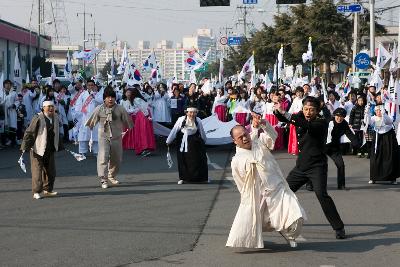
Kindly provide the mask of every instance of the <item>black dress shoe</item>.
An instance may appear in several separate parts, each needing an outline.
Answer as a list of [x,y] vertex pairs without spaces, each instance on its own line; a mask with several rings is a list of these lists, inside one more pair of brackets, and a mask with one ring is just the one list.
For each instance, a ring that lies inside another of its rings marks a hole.
[[342,229],[336,230],[336,239],[346,239],[345,229],[343,227]]
[[341,190],[346,190],[346,188],[343,184],[343,186],[338,186],[338,188],[336,189]]

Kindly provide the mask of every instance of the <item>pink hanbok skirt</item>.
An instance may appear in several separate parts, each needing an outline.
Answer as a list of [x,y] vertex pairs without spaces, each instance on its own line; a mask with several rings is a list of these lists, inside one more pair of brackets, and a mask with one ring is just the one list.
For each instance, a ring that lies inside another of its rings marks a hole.
[[299,151],[298,150],[297,135],[295,126],[292,124],[290,124],[289,134],[288,147],[288,153],[295,155],[297,155]]
[[215,113],[216,113],[219,120],[223,122],[226,122],[227,120],[227,110],[226,106],[222,105],[217,105],[215,108]]
[[277,138],[275,142],[274,150],[279,150],[284,148],[284,129],[278,126],[279,121],[275,115],[273,114],[266,114],[265,119],[273,126],[276,131],[278,135]]
[[[133,128],[129,130],[128,131],[124,136],[122,140],[123,149],[126,150],[133,150],[134,148],[134,128]],[[133,124],[135,121],[136,114],[131,114],[130,116],[132,120]],[[125,132],[128,129],[124,129]]]
[[247,125],[247,113],[236,113],[235,119],[239,124],[243,126]]
[[136,116],[134,126],[134,146],[135,152],[138,156],[140,154],[145,150],[154,151],[156,147],[156,145],[152,121],[147,117],[140,111],[136,114]]

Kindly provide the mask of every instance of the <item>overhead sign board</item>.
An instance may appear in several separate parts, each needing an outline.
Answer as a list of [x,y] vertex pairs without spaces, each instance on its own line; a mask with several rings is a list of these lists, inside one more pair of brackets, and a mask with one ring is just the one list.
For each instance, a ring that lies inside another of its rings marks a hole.
[[243,4],[257,4],[258,2],[258,0],[243,0]]
[[359,13],[363,12],[363,8],[361,4],[351,4],[349,5],[338,5],[337,8],[337,12],[340,13]]
[[228,45],[231,46],[235,46],[240,45],[242,41],[242,37],[228,37]]

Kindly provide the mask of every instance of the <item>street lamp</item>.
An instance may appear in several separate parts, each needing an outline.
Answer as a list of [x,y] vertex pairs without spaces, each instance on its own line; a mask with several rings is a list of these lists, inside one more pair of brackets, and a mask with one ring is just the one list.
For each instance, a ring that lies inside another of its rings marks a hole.
[[[33,77],[32,62],[32,55],[31,46],[32,48],[31,40],[32,42],[31,37],[32,29],[30,26],[29,33],[30,39],[29,46],[30,64],[30,70],[31,78]],[[39,28],[42,25],[50,25],[54,22],[52,21],[44,21],[46,22],[39,23],[38,26]],[[40,36],[38,32],[38,39],[37,46],[38,44],[39,57],[40,55]]]

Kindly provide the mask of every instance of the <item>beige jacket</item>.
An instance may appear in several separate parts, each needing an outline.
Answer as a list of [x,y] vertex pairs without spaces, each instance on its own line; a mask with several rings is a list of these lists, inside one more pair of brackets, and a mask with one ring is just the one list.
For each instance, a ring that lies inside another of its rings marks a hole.
[[103,104],[96,107],[89,119],[86,121],[85,125],[92,129],[99,123],[98,132],[98,138],[115,139],[121,138],[124,128],[129,128],[129,129],[133,127],[133,123],[131,118],[127,112],[122,106],[115,104],[111,109],[107,109],[105,105]]
[[[47,143],[47,131],[45,119],[45,116],[43,112],[36,114],[32,120],[28,128],[26,129],[21,147],[21,151],[26,151],[32,149],[37,155],[43,156],[46,149]],[[59,148],[59,120],[57,114],[54,114],[53,120],[54,130],[54,147],[57,152]]]

